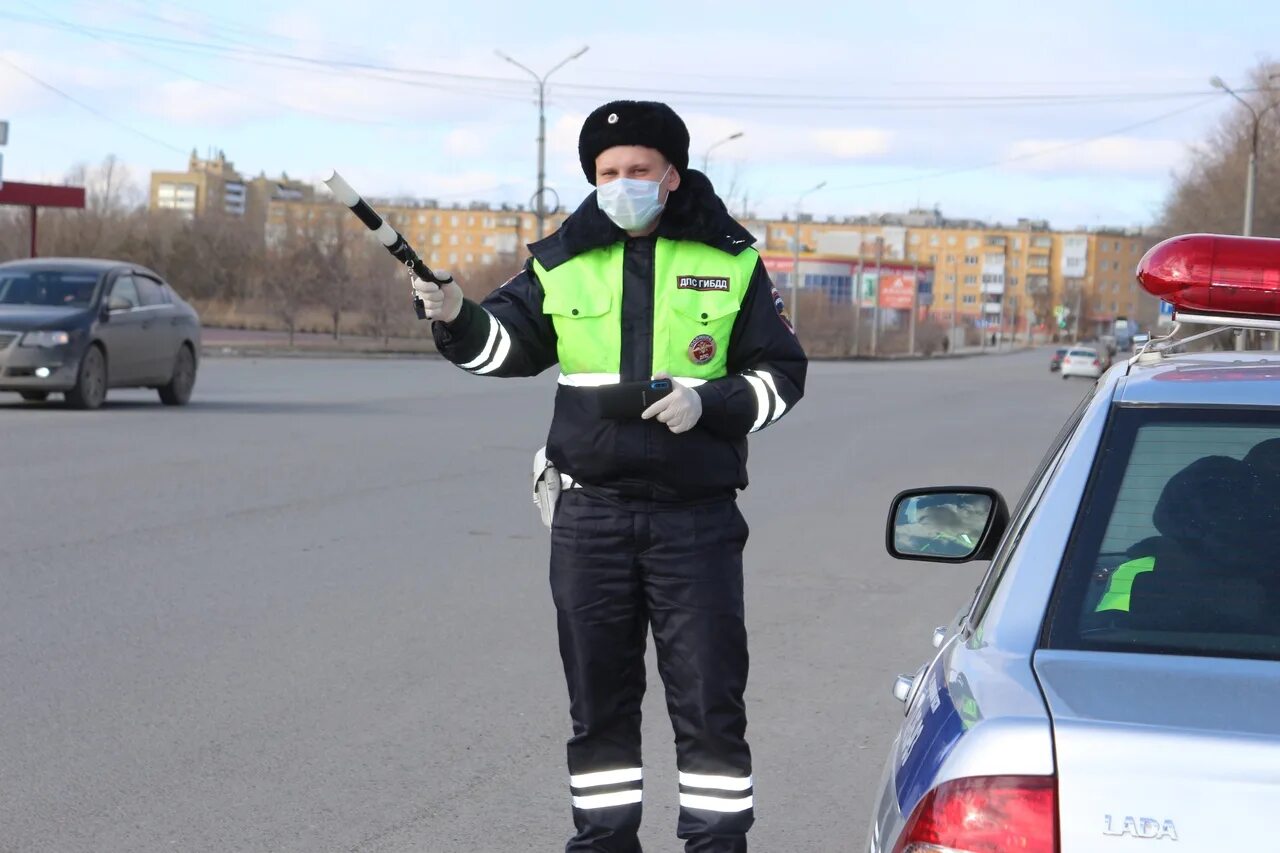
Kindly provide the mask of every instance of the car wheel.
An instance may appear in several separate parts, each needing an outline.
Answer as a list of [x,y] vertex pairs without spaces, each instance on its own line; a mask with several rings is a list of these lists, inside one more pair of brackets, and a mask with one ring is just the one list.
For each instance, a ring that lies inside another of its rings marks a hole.
[[20,394],[23,400],[31,402],[44,402],[48,397],[50,392],[44,391],[22,391]]
[[184,344],[180,349],[176,359],[170,381],[157,389],[161,400],[166,405],[184,405],[190,400],[196,377],[196,365],[193,352],[190,347]]
[[1069,378],[1067,374],[1063,373],[1061,376],[1061,377],[1063,380],[1067,380]]
[[78,409],[95,409],[101,406],[105,400],[107,389],[107,366],[105,356],[101,348],[93,344],[86,351],[81,361],[75,386],[64,394],[69,405]]

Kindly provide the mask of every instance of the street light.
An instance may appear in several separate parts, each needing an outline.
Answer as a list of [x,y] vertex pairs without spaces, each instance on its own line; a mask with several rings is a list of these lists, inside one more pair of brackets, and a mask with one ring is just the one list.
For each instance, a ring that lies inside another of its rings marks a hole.
[[709,163],[709,155],[714,149],[729,142],[740,138],[744,136],[744,132],[740,131],[720,140],[708,147],[704,153],[703,162],[703,167],[702,171],[706,173]]
[[1277,106],[1280,102],[1273,102],[1260,111],[1234,91],[1219,76],[1213,76],[1209,82],[1214,87],[1220,89],[1234,98],[1248,109],[1253,118],[1250,154],[1248,163],[1243,228],[1243,236],[1251,236],[1253,223],[1255,186],[1256,182],[1256,164],[1261,120],[1266,114]]
[[[1253,118],[1250,153],[1247,171],[1244,216],[1242,234],[1247,237],[1252,235],[1256,173],[1256,165],[1261,119],[1271,110],[1276,107],[1278,102],[1272,102],[1260,112],[1251,104],[1228,86],[1220,77],[1215,75],[1209,81],[1213,87],[1220,89],[1234,98],[1248,109]],[[1236,350],[1245,349],[1244,335],[1236,337]],[[1277,346],[1280,346],[1280,334],[1277,334]],[[1268,79],[1274,79],[1275,75],[1270,75]]]
[[547,80],[553,73],[572,61],[582,56],[590,47],[585,46],[565,59],[541,76],[501,51],[495,50],[496,55],[529,74],[538,84],[539,125],[538,146],[538,164],[536,200],[537,237],[540,241],[544,237],[546,215],[545,198],[545,88]]
[[824,180],[800,195],[797,199],[795,213],[795,230],[793,251],[793,268],[791,278],[791,320],[793,332],[798,333],[798,290],[800,275],[800,208],[805,197],[825,187],[827,182]]

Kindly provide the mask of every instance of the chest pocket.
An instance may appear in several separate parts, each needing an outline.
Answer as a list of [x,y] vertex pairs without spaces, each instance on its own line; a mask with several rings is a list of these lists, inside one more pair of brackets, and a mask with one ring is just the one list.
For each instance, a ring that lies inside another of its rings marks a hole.
[[550,316],[557,336],[557,353],[562,372],[566,374],[601,373],[617,373],[619,369],[621,327],[615,314],[614,295],[610,287],[552,287],[544,293],[543,312]]
[[682,291],[671,295],[669,305],[670,311],[666,318],[667,344],[665,353],[659,353],[655,347],[655,372],[664,370],[675,376],[709,379],[725,376],[731,334],[739,308],[737,300],[728,293],[714,292]]

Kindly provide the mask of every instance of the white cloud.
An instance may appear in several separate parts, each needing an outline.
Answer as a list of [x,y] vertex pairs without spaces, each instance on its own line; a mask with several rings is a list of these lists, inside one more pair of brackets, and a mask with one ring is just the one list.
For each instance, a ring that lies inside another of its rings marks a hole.
[[1104,174],[1135,176],[1165,176],[1182,163],[1189,150],[1186,144],[1177,140],[1145,139],[1130,137],[1110,137],[1076,145],[1071,140],[1031,139],[1016,141],[1006,148],[1003,158],[1027,158],[1004,165],[1007,170],[1039,173]]
[[454,128],[445,135],[442,145],[444,153],[450,156],[465,158],[480,157],[488,156],[493,134],[478,126],[469,127],[463,126]]
[[191,79],[181,79],[167,82],[155,87],[153,97],[145,103],[145,110],[168,121],[207,127],[220,127],[267,116],[282,110],[267,101],[247,96],[235,91],[212,86]]
[[890,132],[879,129],[858,128],[860,129],[826,129],[813,132],[812,137],[821,151],[838,159],[863,159],[888,153],[893,136]]

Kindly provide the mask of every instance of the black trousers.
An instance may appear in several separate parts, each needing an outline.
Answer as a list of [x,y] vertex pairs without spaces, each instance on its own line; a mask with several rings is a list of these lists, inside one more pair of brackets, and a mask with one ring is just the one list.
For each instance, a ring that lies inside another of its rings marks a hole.
[[569,693],[573,732],[567,748],[576,835],[567,843],[566,853],[638,853],[642,795],[641,706],[645,685],[646,631],[651,627],[675,737],[680,784],[679,837],[686,840],[686,853],[740,853],[747,850],[745,836],[753,821],[753,792],[743,696],[749,669],[743,608],[742,552],[749,532],[734,500],[663,511],[636,511],[620,508],[579,489],[562,493],[552,531],[551,585],[558,616],[559,642]]

